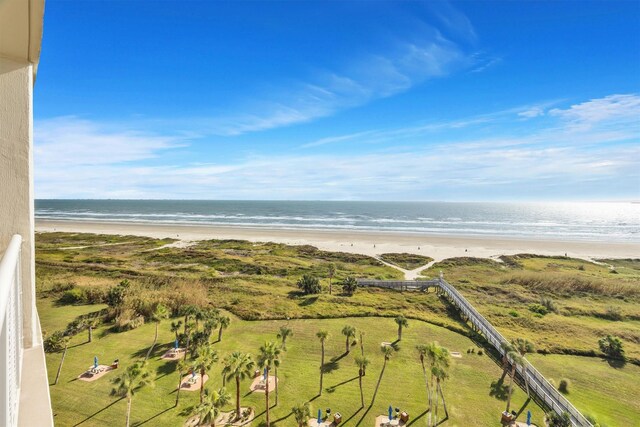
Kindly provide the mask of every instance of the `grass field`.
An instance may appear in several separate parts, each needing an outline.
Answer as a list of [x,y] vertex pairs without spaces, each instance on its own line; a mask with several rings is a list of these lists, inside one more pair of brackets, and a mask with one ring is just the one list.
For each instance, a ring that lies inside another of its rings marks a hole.
[[[327,407],[344,414],[348,425],[372,425],[375,416],[384,413],[390,404],[408,410],[417,426],[425,425],[426,393],[414,346],[434,340],[464,356],[454,361],[445,389],[450,415],[445,425],[496,425],[505,404],[505,390],[496,383],[502,371],[487,355],[466,354],[468,347],[479,347],[467,337],[471,331],[450,306],[433,293],[403,292],[361,288],[353,297],[342,294],[337,284],[344,277],[400,278],[402,273],[366,256],[320,251],[314,248],[232,241],[207,241],[188,248],[165,246],[173,241],[126,236],[49,233],[37,235],[37,284],[39,316],[45,333],[61,330],[78,316],[104,308],[105,291],[123,279],[129,279],[136,297],[127,303],[133,307],[144,307],[147,301],[161,301],[173,310],[183,304],[212,305],[232,313],[233,320],[221,343],[214,344],[222,357],[235,349],[255,353],[266,339],[274,340],[278,328],[286,322],[294,331],[280,371],[280,403],[271,413],[278,426],[294,425],[289,415],[292,405],[312,399],[313,414]],[[528,337],[544,352],[597,354],[597,338],[610,332],[623,338],[627,355],[634,359],[640,355],[640,316],[636,288],[640,283],[637,260],[606,260],[616,268],[569,259],[524,256],[504,258],[502,264],[490,260],[464,259],[444,260],[425,273],[428,277],[440,270],[507,338]],[[86,331],[72,337],[59,384],[51,388],[57,425],[112,425],[124,422],[125,402],[109,397],[111,374],[91,384],[74,379],[92,363],[95,354],[105,363],[119,357],[123,367],[144,355],[153,338],[153,325],[147,324],[126,332],[113,333],[109,323],[94,332],[94,343],[86,343]],[[541,372],[555,379],[570,378],[570,401],[608,426],[630,424],[640,418],[640,392],[636,383],[640,368],[631,363],[613,368],[600,358],[535,354],[528,357]],[[174,363],[157,359],[173,339],[167,320],[161,324],[159,344],[151,363],[158,376],[155,388],[142,390],[135,398],[132,410],[134,425],[181,425],[198,396],[185,394],[179,408],[173,408],[178,377]],[[366,352],[372,363],[364,380],[366,403],[370,403],[381,366],[380,342],[395,340],[396,327],[391,317],[401,313],[411,319],[398,352],[389,363],[373,406],[360,410],[357,373],[352,354],[328,363],[323,396],[318,397],[320,345],[314,333],[323,328],[332,334],[327,346],[327,360],[344,354],[344,338],[339,332],[346,323],[365,331]],[[302,273],[320,277],[324,290],[321,295],[301,295],[295,284]],[[541,316],[529,309],[544,296],[552,298],[557,310]],[[69,289],[96,304],[61,305],[60,300]],[[250,394],[242,403],[255,407],[259,415],[264,409],[264,397]],[[53,381],[61,354],[47,354],[48,373]],[[333,296],[328,294],[328,264],[337,265]],[[221,386],[220,366],[215,367],[209,387]],[[519,410],[525,395],[517,389],[512,407]],[[535,421],[540,422],[542,411],[530,402]],[[550,278],[563,277],[549,289]],[[618,385],[626,396],[620,399]]]

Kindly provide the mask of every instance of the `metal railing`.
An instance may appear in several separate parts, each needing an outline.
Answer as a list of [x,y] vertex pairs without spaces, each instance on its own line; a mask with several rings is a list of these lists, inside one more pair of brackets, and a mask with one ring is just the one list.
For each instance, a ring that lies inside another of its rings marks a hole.
[[[525,359],[523,365],[516,365],[516,370],[524,380],[528,382],[530,390],[542,400],[550,409],[559,414],[566,412],[570,415],[572,424],[576,426],[585,427],[589,427],[593,425],[561,394],[547,381],[545,377],[541,374]],[[469,320],[485,337],[489,342],[503,357],[507,357],[510,364],[512,362],[502,345],[510,343],[455,289],[440,276],[439,283],[440,287]]]
[[18,422],[18,415],[23,354],[22,329],[23,316],[22,311],[22,305],[20,263],[20,250],[22,242],[22,237],[14,234],[0,262],[0,424],[7,426],[16,426]]
[[426,280],[422,281],[410,280],[400,280],[396,281],[390,280],[380,280],[358,279],[357,281],[359,286],[368,287],[377,287],[394,289],[399,290],[421,290],[423,291],[431,287],[435,287],[440,286],[438,280]]

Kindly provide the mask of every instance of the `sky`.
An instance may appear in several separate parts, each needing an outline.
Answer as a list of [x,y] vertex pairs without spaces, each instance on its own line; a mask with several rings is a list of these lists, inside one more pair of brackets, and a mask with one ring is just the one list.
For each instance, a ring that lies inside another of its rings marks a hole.
[[41,198],[352,200],[539,201],[640,200],[640,3],[636,1],[463,1],[282,1],[94,1],[48,0],[46,6],[42,50],[34,92],[35,197]]

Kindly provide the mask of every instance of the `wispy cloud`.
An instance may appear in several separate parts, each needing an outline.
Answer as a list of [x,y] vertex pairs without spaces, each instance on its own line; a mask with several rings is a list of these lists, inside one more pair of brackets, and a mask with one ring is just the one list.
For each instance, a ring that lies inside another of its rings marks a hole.
[[467,55],[456,45],[434,31],[431,39],[399,43],[391,52],[362,54],[338,71],[323,70],[318,72],[316,77],[310,82],[298,82],[274,91],[270,98],[253,102],[246,108],[249,112],[203,120],[199,123],[214,134],[227,136],[259,131],[310,121],[319,118],[329,116],[341,110],[362,105],[372,100],[392,96],[407,90],[428,79],[445,76],[464,64]]
[[[173,153],[184,143],[179,139],[129,131],[118,131],[78,118],[63,118],[36,124],[36,188],[38,197],[168,198],[283,199],[469,199],[586,198],[631,197],[637,194],[640,171],[636,165],[640,156],[639,125],[633,112],[638,108],[638,95],[616,95],[551,110],[543,123],[523,122],[533,126],[527,133],[512,134],[506,129],[490,137],[475,137],[403,148],[373,145],[354,154],[313,154],[306,152],[295,154],[254,154],[232,162],[175,163]],[[351,139],[398,138],[404,134],[418,135],[438,129],[445,132],[455,126],[466,126],[470,134],[488,124],[495,130],[499,120],[509,116],[516,122],[521,111],[529,111],[520,107],[503,112],[443,123],[372,132],[367,131],[318,140],[308,144],[343,143]]]

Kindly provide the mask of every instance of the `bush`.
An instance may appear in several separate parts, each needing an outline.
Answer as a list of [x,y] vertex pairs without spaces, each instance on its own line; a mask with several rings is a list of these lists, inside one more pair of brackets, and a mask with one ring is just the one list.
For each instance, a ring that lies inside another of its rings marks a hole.
[[519,313],[518,312],[514,310],[511,310],[507,313],[511,316],[516,318],[519,317]]
[[477,351],[477,355],[479,355],[480,356],[484,354],[483,349],[478,349]]
[[89,304],[100,304],[106,302],[106,292],[102,289],[94,287],[84,289],[85,302]]
[[539,304],[546,308],[547,312],[557,312],[557,308],[553,299],[549,297],[542,297]]
[[561,393],[565,394],[569,393],[569,391],[570,381],[567,379],[561,379],[559,385],[558,384],[558,389]]
[[357,281],[354,277],[348,277],[343,280],[342,284],[343,292],[348,295],[353,295],[356,291],[358,286]]
[[598,342],[600,350],[606,355],[613,358],[620,358],[620,359],[624,357],[624,352],[623,343],[619,337],[615,336],[608,335],[605,337],[600,339]]
[[83,289],[78,288],[74,288],[64,291],[64,292],[59,301],[63,304],[75,304],[85,302],[86,297]]
[[530,304],[528,308],[531,312],[539,314],[543,316],[547,314],[548,313],[548,309],[544,306],[540,304]]
[[56,331],[43,340],[43,348],[45,352],[49,353],[61,351],[63,350],[66,344],[68,339],[65,335],[64,331]]
[[621,311],[620,307],[612,306],[611,306],[607,308],[606,312],[602,317],[612,320],[616,321],[620,321],[624,319],[624,317]]
[[318,279],[309,275],[304,275],[298,280],[297,284],[298,288],[302,290],[304,294],[308,295],[311,294],[319,294],[321,291],[321,286]]
[[571,427],[571,421],[569,413],[565,412],[559,415],[554,412],[546,413],[547,422],[549,427]]

